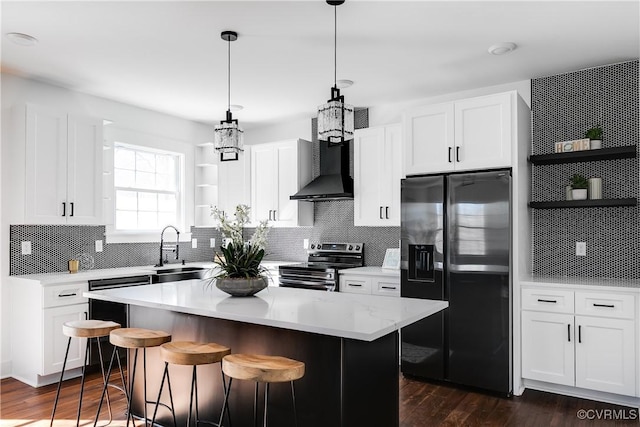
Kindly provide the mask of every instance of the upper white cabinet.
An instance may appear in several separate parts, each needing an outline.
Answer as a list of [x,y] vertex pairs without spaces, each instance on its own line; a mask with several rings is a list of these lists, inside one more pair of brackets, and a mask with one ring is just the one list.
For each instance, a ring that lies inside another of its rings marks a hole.
[[26,144],[25,211],[25,222],[36,224],[98,224],[102,222],[102,173],[103,129],[102,120],[72,115],[51,109],[29,105],[26,107],[25,140]]
[[255,224],[262,220],[269,220],[270,224],[277,227],[308,226],[313,225],[313,203],[291,200],[290,197],[311,180],[311,144],[307,141],[298,139],[254,145],[251,148],[251,202],[252,218]]
[[217,207],[221,210],[228,216],[233,216],[237,205],[250,205],[250,199],[249,189],[250,179],[250,170],[249,166],[250,152],[251,148],[245,145],[245,151],[240,153],[237,161],[220,161],[218,167],[218,200]]
[[513,139],[515,92],[507,92],[498,94],[421,107],[405,113],[405,173],[409,175],[505,167],[511,166],[511,147]]
[[402,129],[400,124],[356,130],[354,138],[354,226],[400,226],[400,181],[402,177]]

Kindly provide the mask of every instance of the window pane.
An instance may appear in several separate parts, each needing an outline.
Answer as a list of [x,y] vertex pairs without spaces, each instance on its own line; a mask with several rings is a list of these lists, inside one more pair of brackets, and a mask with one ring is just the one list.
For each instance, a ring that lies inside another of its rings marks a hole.
[[155,174],[146,172],[136,172],[136,186],[140,188],[151,189],[157,189],[155,182]]
[[168,225],[173,224],[171,225],[176,224],[176,217],[175,213],[162,212],[158,212],[158,222],[159,228],[162,228]]
[[152,193],[138,192],[138,203],[139,201],[138,209],[141,211],[151,211],[155,212],[158,210],[157,195],[158,194]]
[[175,165],[177,160],[176,156],[166,155],[158,155],[156,159],[157,163],[156,164],[156,171],[159,173],[171,175],[175,175]]
[[134,186],[135,182],[135,172],[133,171],[122,169],[114,169],[114,185],[117,187],[130,187]]
[[119,211],[117,210],[115,215],[116,219],[116,228],[123,230],[130,230],[137,229],[137,213],[128,211]]
[[138,222],[140,225],[139,229],[158,229],[157,215],[158,216],[156,212],[142,212],[142,211],[138,213]]
[[177,208],[176,203],[176,194],[158,194],[158,211],[163,212],[170,212],[175,213]]
[[175,177],[173,176],[163,174],[159,174],[157,175],[156,176],[156,183],[157,187],[155,188],[167,191],[175,191]]
[[156,155],[153,153],[138,151],[136,154],[136,168],[138,171],[155,172],[156,169],[155,165],[155,161]]
[[137,211],[137,192],[131,191],[118,190],[116,193],[116,209],[120,211],[124,210],[133,211]]
[[128,169],[132,170],[135,169],[135,152],[131,150],[121,147],[116,146],[114,154],[114,164],[115,168]]

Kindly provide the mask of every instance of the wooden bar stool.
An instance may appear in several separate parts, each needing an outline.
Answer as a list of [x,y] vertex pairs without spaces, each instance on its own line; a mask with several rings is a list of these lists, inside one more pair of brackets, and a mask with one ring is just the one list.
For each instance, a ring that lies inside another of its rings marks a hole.
[[267,427],[267,409],[269,384],[279,382],[291,382],[292,399],[295,425],[297,426],[297,417],[295,397],[294,381],[304,376],[305,370],[305,364],[299,361],[279,356],[274,356],[247,354],[231,354],[223,358],[222,363],[222,367],[223,373],[230,377],[224,402],[219,425],[221,425],[223,415],[227,405],[233,379],[256,381],[254,401],[254,426],[257,418],[257,409],[258,389],[259,383],[265,383],[265,392],[263,426]]
[[[132,418],[131,409],[139,348],[143,350],[143,376],[144,386],[143,390],[144,396],[144,414],[145,426],[148,420],[147,413],[147,404],[157,402],[148,401],[147,397],[146,374],[146,349],[152,347],[157,347],[171,340],[171,335],[163,331],[138,328],[122,328],[110,331],[110,343],[114,346],[109,366],[107,377],[110,375],[113,365],[114,358],[119,359],[119,348],[131,349],[135,349],[133,365],[133,369],[130,375],[130,381],[128,393],[125,393],[128,399],[127,408],[127,419],[126,426],[128,426],[130,417]],[[96,425],[106,390],[106,384],[102,392],[98,409],[94,423]]]
[[[152,420],[152,426],[154,425],[164,383],[166,378],[169,391],[174,427],[176,427],[176,419],[172,396],[169,372],[168,368],[169,364],[193,366],[189,406],[189,410],[187,418],[187,426],[190,426],[194,397],[195,394],[195,427],[201,422],[216,425],[220,425],[209,421],[204,421],[200,420],[198,407],[197,366],[218,363],[226,356],[230,354],[229,348],[216,343],[202,343],[187,341],[181,342],[171,342],[163,344],[160,349],[162,358],[165,362],[165,367]],[[224,375],[221,368],[221,373],[223,389],[223,395],[227,390]],[[230,421],[230,416],[227,409],[227,416]]]
[[[108,377],[105,376],[100,338],[109,336],[110,332],[121,327],[121,325],[112,321],[92,320],[80,320],[76,321],[64,322],[62,330],[63,334],[69,337],[60,377],[58,384],[50,422],[52,427],[56,411],[70,347],[72,338],[87,338],[84,363],[82,369],[82,374],[79,403],[78,401],[77,420],[76,426],[79,424],[83,397],[86,367],[88,360],[90,342],[91,338],[95,338],[97,343],[101,370],[105,387],[108,382]],[[111,409],[108,394],[107,395],[107,402],[109,413],[109,420],[112,420]],[[122,376],[123,382],[124,386],[124,379]]]

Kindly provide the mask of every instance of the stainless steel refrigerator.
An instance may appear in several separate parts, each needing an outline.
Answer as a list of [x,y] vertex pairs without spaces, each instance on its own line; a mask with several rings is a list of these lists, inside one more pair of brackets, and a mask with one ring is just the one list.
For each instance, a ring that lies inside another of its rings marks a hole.
[[401,297],[424,298],[449,301],[449,308],[401,330],[401,371],[406,375],[449,382],[509,395],[512,391],[511,271],[511,170],[492,171],[409,177],[402,181],[401,232]]

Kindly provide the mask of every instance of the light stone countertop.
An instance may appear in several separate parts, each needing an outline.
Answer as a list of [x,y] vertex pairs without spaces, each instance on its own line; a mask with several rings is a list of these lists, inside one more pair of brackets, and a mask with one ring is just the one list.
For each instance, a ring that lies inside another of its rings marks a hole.
[[372,266],[366,267],[359,267],[339,270],[339,275],[348,275],[371,276],[384,276],[396,278],[400,278],[400,269],[388,269],[380,267]]
[[520,284],[524,286],[561,286],[576,289],[584,289],[603,290],[607,288],[623,291],[624,290],[640,292],[640,280],[626,279],[583,278],[567,277],[551,277],[529,276],[519,280]]
[[206,286],[198,279],[185,281],[85,292],[85,297],[140,306],[229,320],[366,341],[371,341],[440,311],[448,307],[448,302],[413,298],[389,298],[383,296],[352,294],[292,288],[269,287],[252,297],[231,297],[214,286]]
[[[77,273],[61,272],[9,276],[12,280],[16,279],[21,280],[37,281],[43,286],[81,282],[93,280],[143,275],[150,275],[158,270],[183,267],[195,267],[212,268],[216,266],[213,262],[189,262],[184,265],[177,263],[168,264],[163,267],[154,267],[154,265],[130,267],[111,268],[103,269],[81,270]],[[263,261],[261,264],[268,268],[275,267],[286,264],[295,264],[295,261]]]

